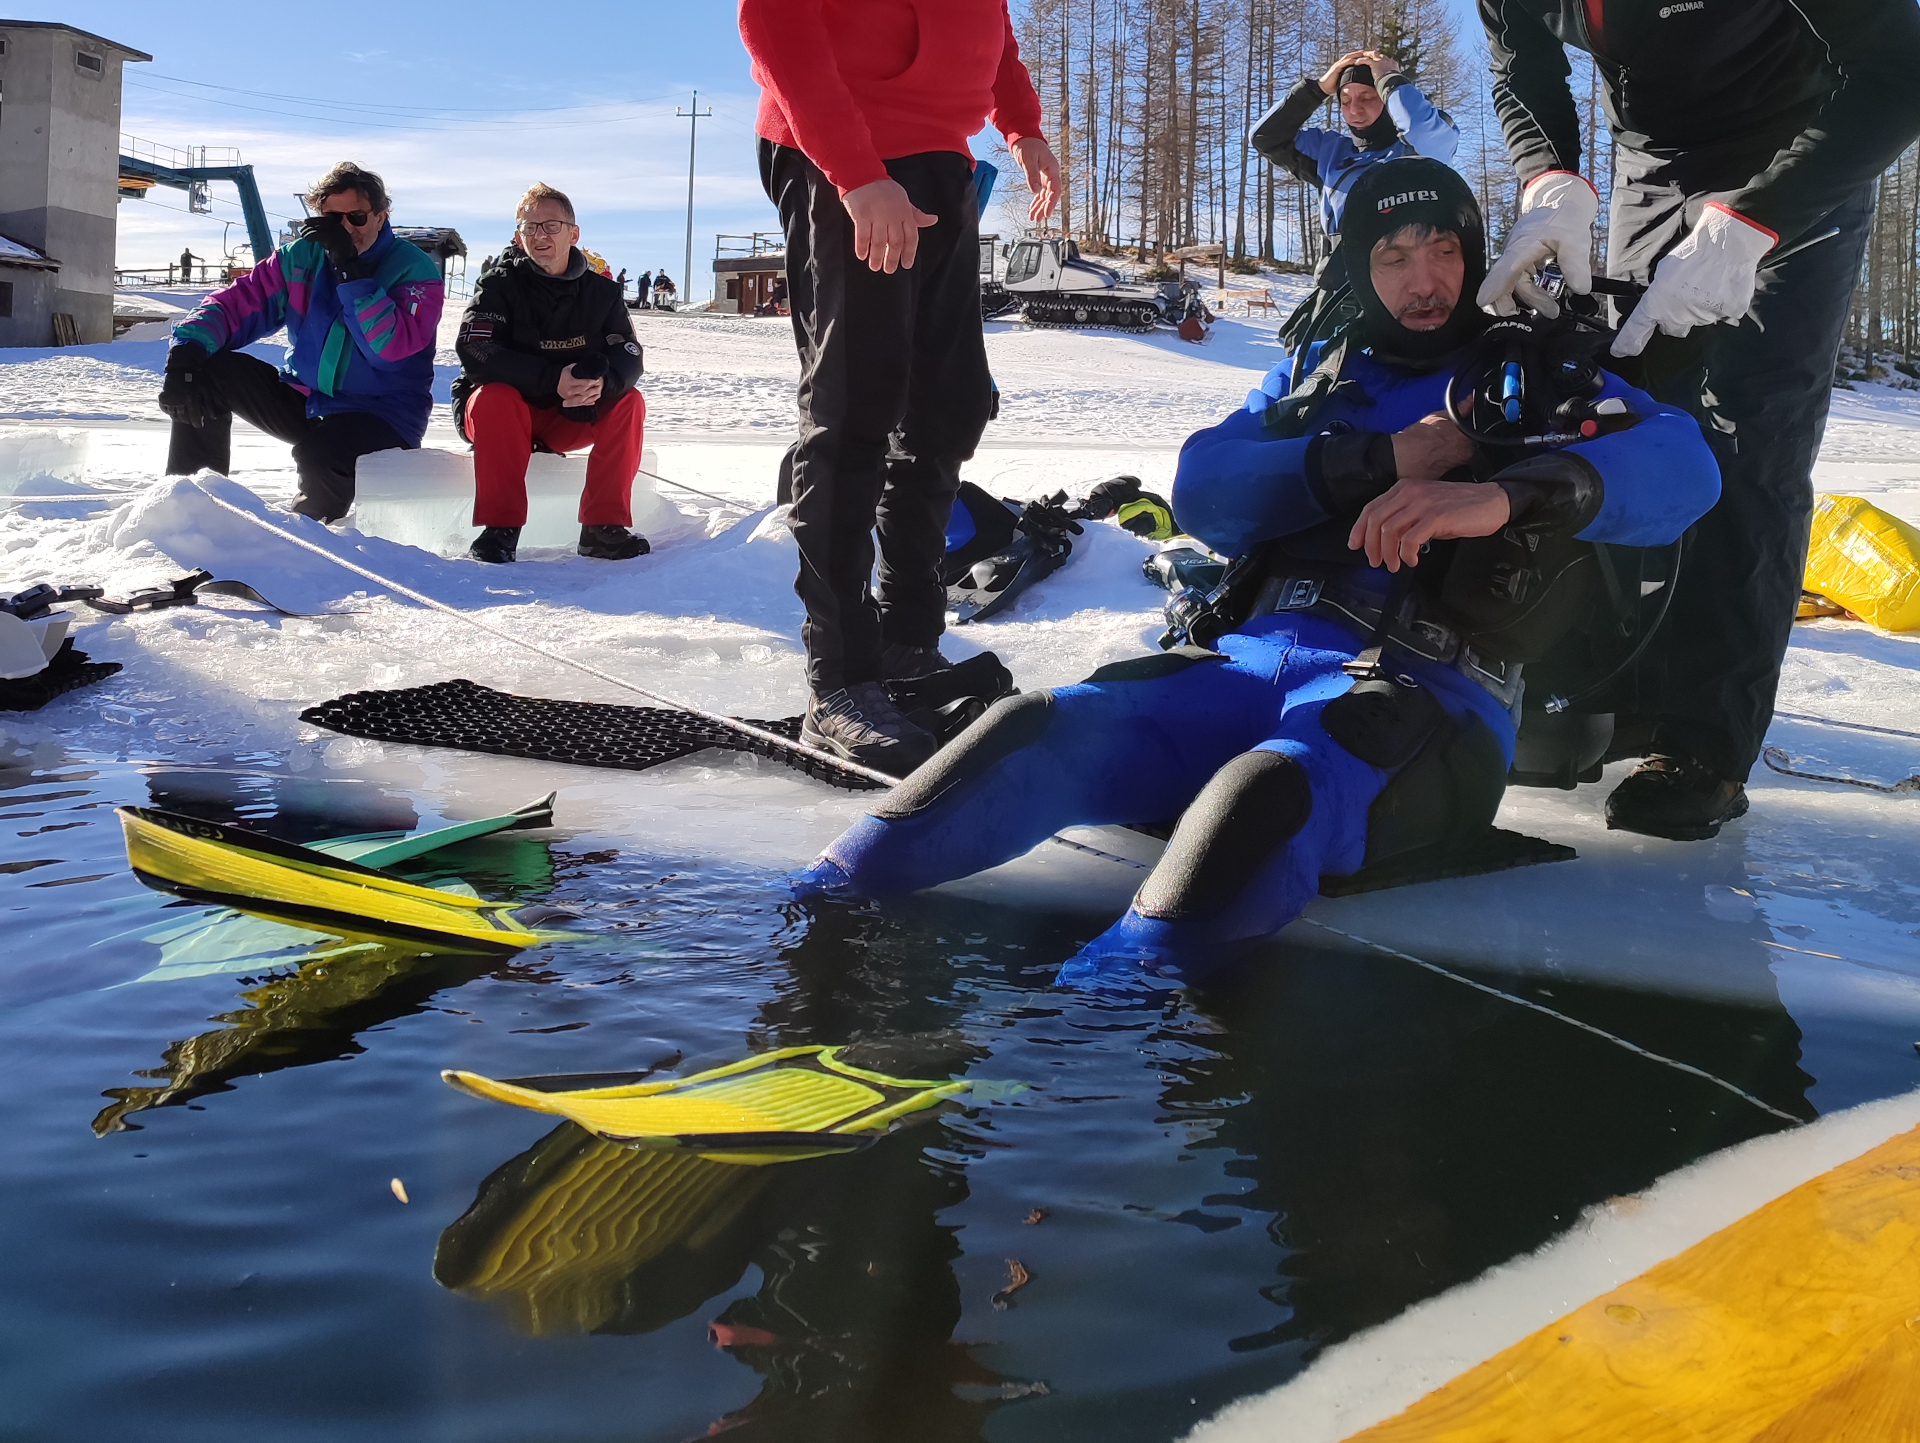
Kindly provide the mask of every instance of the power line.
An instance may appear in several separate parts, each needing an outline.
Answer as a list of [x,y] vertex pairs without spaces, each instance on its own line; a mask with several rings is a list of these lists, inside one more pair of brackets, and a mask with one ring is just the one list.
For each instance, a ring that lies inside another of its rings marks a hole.
[[413,112],[428,113],[528,114],[533,113],[556,113],[603,108],[612,105],[660,103],[677,97],[677,91],[653,97],[554,107],[465,107],[389,105],[367,105],[324,98],[289,95],[221,85],[148,71],[141,74],[149,77],[202,88],[255,97],[320,105],[329,108],[347,109],[398,116]]
[[451,115],[428,115],[410,116],[394,112],[393,119],[412,122],[404,124],[349,118],[341,115],[308,113],[284,108],[256,106],[209,96],[192,95],[128,78],[124,84],[157,94],[287,119],[302,119],[335,126],[411,131],[423,130],[453,132],[481,127],[522,130],[546,130],[630,123],[652,117],[642,112],[591,119],[529,123],[511,118],[512,111],[492,111],[499,119],[460,119]]

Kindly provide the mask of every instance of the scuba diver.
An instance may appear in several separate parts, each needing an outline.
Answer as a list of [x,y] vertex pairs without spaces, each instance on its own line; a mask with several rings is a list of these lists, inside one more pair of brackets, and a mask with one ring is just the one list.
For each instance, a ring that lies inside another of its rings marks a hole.
[[[1258,121],[1247,139],[1255,152],[1320,193],[1322,223],[1330,245],[1315,274],[1315,287],[1281,327],[1280,339],[1292,349],[1317,334],[1327,335],[1358,313],[1338,295],[1347,281],[1338,246],[1341,219],[1351,187],[1376,164],[1417,154],[1451,165],[1460,138],[1455,122],[1402,73],[1397,61],[1377,50],[1358,50],[1343,54],[1319,77],[1306,76]],[[1351,135],[1305,124],[1333,96]]]
[[1082,683],[1004,699],[825,849],[793,882],[795,894],[879,898],[924,888],[1009,861],[1067,825],[1162,824],[1178,817],[1167,849],[1123,917],[1062,968],[1063,984],[1214,966],[1296,918],[1326,876],[1351,875],[1388,843],[1447,844],[1486,833],[1505,787],[1522,689],[1521,666],[1588,611],[1580,581],[1598,568],[1594,546],[1668,547],[1719,497],[1719,472],[1695,422],[1600,370],[1593,356],[1608,332],[1532,318],[1492,319],[1470,304],[1486,268],[1483,219],[1467,182],[1438,161],[1407,157],[1373,167],[1351,189],[1343,228],[1362,317],[1325,347],[1317,370],[1284,401],[1267,395],[1184,444],[1172,503],[1181,528],[1236,561],[1183,627],[1189,645],[1103,667]]

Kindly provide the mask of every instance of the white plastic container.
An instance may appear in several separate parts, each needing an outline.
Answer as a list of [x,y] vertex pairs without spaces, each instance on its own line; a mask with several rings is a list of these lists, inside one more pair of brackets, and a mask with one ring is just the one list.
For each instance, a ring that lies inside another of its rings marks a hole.
[[[356,502],[346,524],[366,534],[450,556],[463,554],[479,531],[472,523],[474,492],[473,458],[470,451],[430,448],[379,451],[359,458],[356,474]],[[527,478],[528,517],[519,546],[575,548],[579,539],[578,507],[586,475],[586,452],[566,456],[538,453],[530,458]],[[680,525],[680,511],[658,495],[649,476],[637,476],[632,493],[633,529],[642,534]],[[641,460],[642,472],[658,471],[655,453],[647,449]]]

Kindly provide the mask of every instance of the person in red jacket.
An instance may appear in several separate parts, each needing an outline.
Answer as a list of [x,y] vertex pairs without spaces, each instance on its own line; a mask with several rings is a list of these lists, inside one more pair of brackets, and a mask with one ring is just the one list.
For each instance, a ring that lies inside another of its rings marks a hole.
[[[989,417],[991,394],[978,299],[978,206],[967,139],[990,120],[1005,136],[1032,189],[1035,221],[1052,213],[1060,186],[1059,166],[1040,131],[1041,109],[1001,0],[740,0],[740,29],[762,92],[756,128],[763,185],[782,216],[792,322],[802,365],[790,521],[800,552],[799,580],[811,692],[803,741],[901,777],[933,753],[935,739],[900,715],[883,684],[939,671],[946,598],[938,573],[961,464],[970,458]],[[876,528],[881,560],[877,593],[871,586]]]

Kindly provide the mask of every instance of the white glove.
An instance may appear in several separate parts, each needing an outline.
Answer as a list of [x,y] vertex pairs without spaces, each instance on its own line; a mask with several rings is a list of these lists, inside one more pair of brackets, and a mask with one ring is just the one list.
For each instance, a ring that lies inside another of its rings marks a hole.
[[1614,356],[1638,356],[1656,329],[1679,338],[1697,325],[1739,320],[1752,304],[1759,262],[1778,241],[1778,235],[1718,203],[1708,203],[1698,224],[1658,263],[1650,286],[1625,323],[1611,349]]
[[1538,285],[1535,273],[1550,260],[1556,262],[1568,288],[1583,295],[1591,290],[1592,229],[1599,207],[1593,186],[1575,172],[1551,170],[1535,178],[1522,192],[1520,215],[1510,231],[1505,248],[1478,292],[1476,304],[1502,315],[1515,315],[1519,301],[1550,318],[1558,316],[1559,306]]

